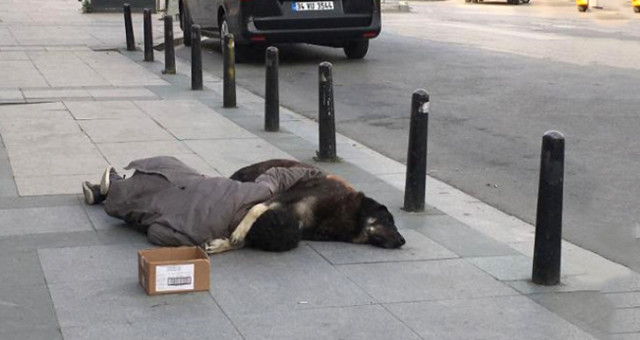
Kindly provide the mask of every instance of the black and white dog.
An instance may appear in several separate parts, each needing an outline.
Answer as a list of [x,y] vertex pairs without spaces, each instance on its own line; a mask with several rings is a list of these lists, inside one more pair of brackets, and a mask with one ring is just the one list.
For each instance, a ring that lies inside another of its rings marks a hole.
[[[275,196],[271,200],[254,206],[236,228],[229,240],[213,240],[206,245],[208,252],[215,253],[242,247],[245,243],[251,247],[269,251],[285,251],[296,247],[300,240],[337,241],[372,245],[384,248],[399,248],[406,242],[398,231],[392,215],[385,206],[355,190],[345,180],[326,178],[301,181],[288,190]],[[239,170],[229,178],[241,181],[252,181],[272,167],[292,167],[296,166],[309,167],[313,166],[295,161],[275,159],[254,164]]]

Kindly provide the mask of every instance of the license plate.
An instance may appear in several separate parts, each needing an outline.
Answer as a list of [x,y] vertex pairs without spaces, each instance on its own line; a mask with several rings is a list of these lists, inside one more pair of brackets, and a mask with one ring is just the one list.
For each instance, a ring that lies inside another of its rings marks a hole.
[[292,2],[292,11],[315,11],[334,10],[334,1],[314,1],[312,2]]

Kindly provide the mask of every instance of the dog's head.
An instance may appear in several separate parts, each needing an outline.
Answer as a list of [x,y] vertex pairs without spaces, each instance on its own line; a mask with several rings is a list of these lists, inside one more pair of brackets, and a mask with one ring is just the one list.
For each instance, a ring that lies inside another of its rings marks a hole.
[[398,232],[393,216],[385,206],[368,197],[363,196],[358,218],[358,224],[361,229],[360,234],[352,241],[355,243],[365,243],[384,248],[398,248],[405,244],[405,240],[402,235]]

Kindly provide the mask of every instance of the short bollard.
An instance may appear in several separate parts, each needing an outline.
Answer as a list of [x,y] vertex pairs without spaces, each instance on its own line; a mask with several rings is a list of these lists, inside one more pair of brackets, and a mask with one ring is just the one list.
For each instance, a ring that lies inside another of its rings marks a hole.
[[412,98],[409,139],[407,161],[405,190],[404,205],[403,210],[411,212],[417,212],[424,211],[425,205],[426,176],[427,160],[427,142],[428,130],[429,108],[429,96],[426,91],[421,88],[413,92]]
[[165,68],[163,72],[165,74],[176,74],[175,57],[174,41],[173,28],[173,17],[167,14],[164,18],[164,33],[165,55]]
[[131,10],[130,4],[126,3],[123,5],[124,9],[124,14],[125,30],[126,38],[127,50],[131,51],[135,50],[135,43],[132,23]]
[[265,130],[268,131],[274,132],[279,130],[279,91],[278,72],[279,64],[278,49],[275,47],[268,47],[266,51],[265,60],[266,67],[265,96]]
[[191,48],[191,62],[192,66],[191,71],[191,78],[192,90],[203,90],[202,58],[201,45],[201,29],[199,25],[192,25],[191,30],[192,43]]
[[144,38],[144,61],[154,61],[153,43],[152,32],[151,12],[149,8],[145,8],[143,12],[144,20],[143,30]]
[[232,108],[236,107],[236,94],[235,71],[235,47],[233,34],[226,34],[224,40],[223,80],[223,108]]
[[565,141],[562,133],[555,131],[549,131],[544,134],[542,144],[541,160],[539,184],[535,240],[533,260],[532,281],[537,284],[544,285],[556,285],[560,283],[561,261],[562,221],[563,197],[564,165],[564,151]]
[[337,161],[335,129],[335,118],[332,73],[332,64],[328,62],[319,63],[319,150],[315,159],[318,161]]

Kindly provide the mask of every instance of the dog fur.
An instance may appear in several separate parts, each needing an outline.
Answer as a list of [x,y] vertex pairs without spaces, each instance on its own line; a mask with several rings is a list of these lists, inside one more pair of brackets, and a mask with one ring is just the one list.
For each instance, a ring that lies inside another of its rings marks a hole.
[[[277,195],[267,202],[254,206],[232,234],[230,240],[223,241],[213,252],[218,252],[242,247],[246,242],[248,246],[270,251],[285,251],[296,247],[300,239],[319,241],[338,241],[354,243],[369,244],[384,248],[399,248],[406,242],[396,228],[393,217],[386,207],[378,202],[355,190],[343,180],[330,177],[310,180],[298,183],[288,190]],[[274,159],[248,166],[239,170],[230,178],[242,181],[252,181],[271,167],[314,167],[311,165],[289,160]]]

